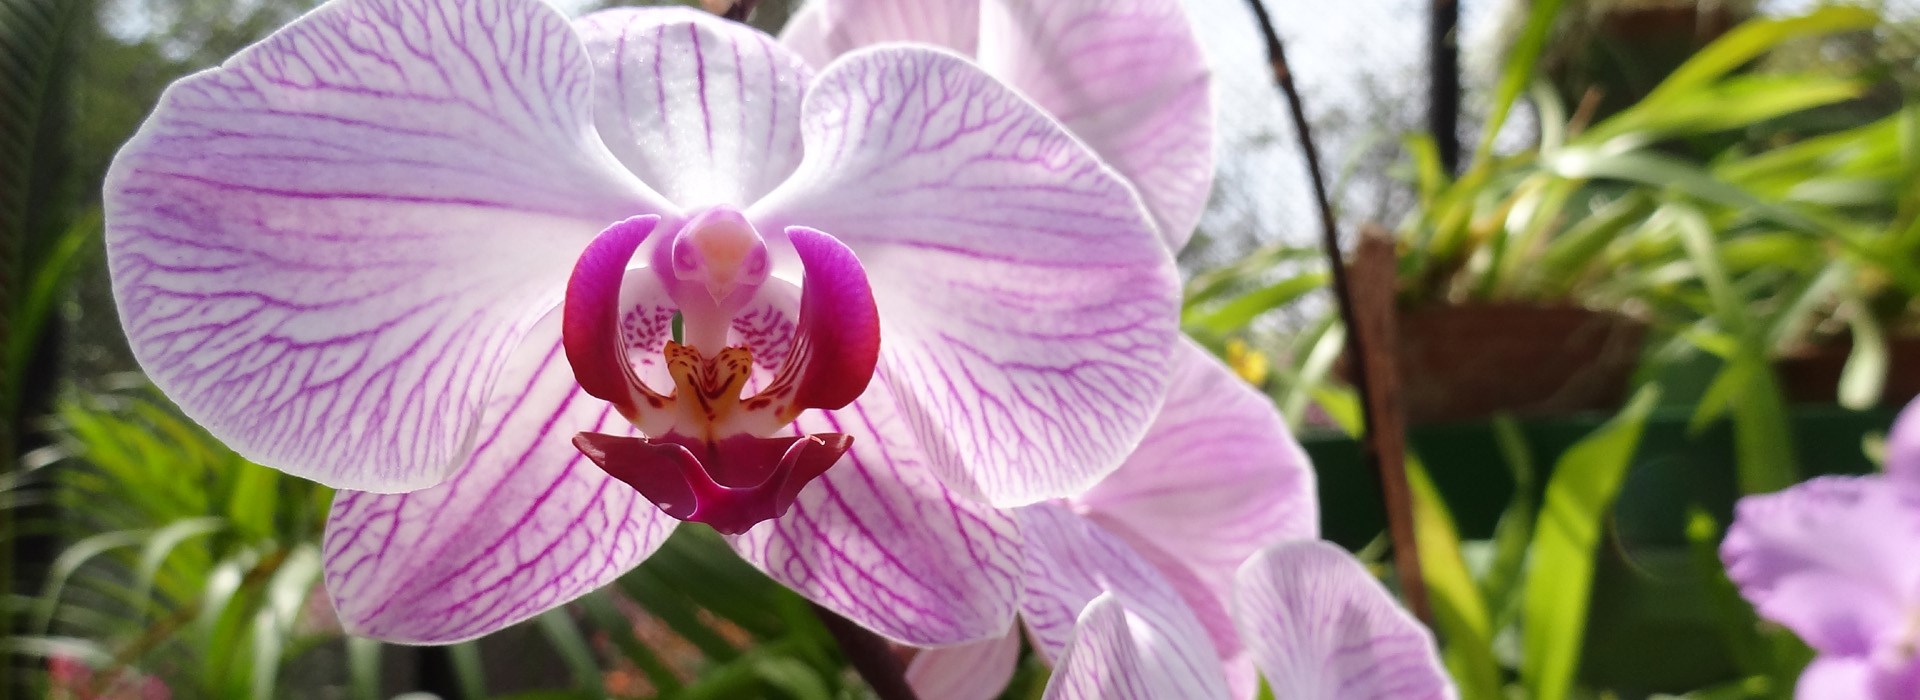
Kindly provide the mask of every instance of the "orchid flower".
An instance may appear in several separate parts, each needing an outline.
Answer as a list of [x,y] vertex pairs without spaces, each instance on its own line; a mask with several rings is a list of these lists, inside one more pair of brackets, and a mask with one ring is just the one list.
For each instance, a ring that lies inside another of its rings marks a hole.
[[[1458,693],[1444,673],[1430,632],[1396,604],[1390,594],[1349,553],[1325,541],[1301,540],[1273,544],[1250,557],[1237,574],[1232,613],[1273,696],[1290,700],[1452,700]],[[1092,601],[1078,618],[1070,644],[1044,694],[1050,700],[1117,700],[1221,697],[1217,687],[1192,672],[1180,650],[1205,644],[1186,615],[1185,623],[1149,598],[1132,600],[1109,591]]]
[[[1174,694],[1157,697],[1252,697],[1258,686],[1253,664],[1229,614],[1235,571],[1262,546],[1274,541],[1318,537],[1318,515],[1313,473],[1306,455],[1269,399],[1249,386],[1200,346],[1185,340],[1177,353],[1171,393],[1140,446],[1122,467],[1086,493],[1060,501],[1014,509],[1026,546],[1027,593],[1020,616],[1038,654],[1065,669],[1079,619],[1092,615],[1093,600],[1108,594],[1140,624],[1188,630],[1198,642],[1173,650],[1194,681],[1211,688],[1203,695]],[[996,698],[1013,674],[1020,646],[1018,629],[996,640],[919,652],[908,667],[908,679],[923,698]]]
[[685,518],[728,530],[742,556],[810,599],[900,642],[928,645],[980,640],[1007,630],[1023,588],[1019,523],[1001,509],[1075,496],[1120,466],[1163,400],[1176,327],[1176,270],[1135,190],[1042,110],[958,55],[898,45],[853,52],[818,70],[759,31],[686,9],[615,9],[570,21],[539,0],[334,0],[225,63],[177,83],[115,161],[106,185],[109,257],[123,324],[142,367],[185,412],[250,459],[339,488],[324,543],[327,586],[347,630],[389,640],[443,644],[482,635],[580,596],[639,563]]
[[[1020,609],[1033,648],[1055,667],[1048,698],[1251,698],[1259,688],[1258,666],[1279,697],[1329,700],[1452,697],[1429,636],[1349,554],[1318,541],[1317,502],[1310,463],[1270,401],[1205,351],[1189,341],[1182,344],[1171,394],[1142,444],[1120,469],[1080,497],[1015,509],[1027,547],[1027,596]],[[1021,645],[1018,629],[996,640],[920,651],[909,665],[908,678],[922,697],[984,700],[998,696],[1012,677]]]
[[1805,700],[1901,700],[1920,697],[1920,400],[1905,408],[1889,436],[1885,474],[1856,477],[1821,476],[1780,492],[1741,498],[1720,552],[1728,574],[1762,617],[1792,630],[1818,653],[1797,682],[1796,697]]

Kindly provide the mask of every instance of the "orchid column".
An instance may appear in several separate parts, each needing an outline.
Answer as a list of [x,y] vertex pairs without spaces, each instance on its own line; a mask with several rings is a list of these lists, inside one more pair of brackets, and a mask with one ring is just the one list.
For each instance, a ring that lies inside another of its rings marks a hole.
[[815,70],[756,30],[680,9],[614,10],[570,22],[539,0],[334,0],[229,61],[178,83],[116,160],[107,182],[108,250],[123,324],[143,368],[186,412],[248,458],[340,488],[326,540],[328,589],[350,630],[386,639],[440,644],[481,635],[586,593],[639,562],[684,518],[734,532],[742,555],[814,600],[900,642],[947,645],[1004,633],[1023,590],[1018,523],[999,509],[1076,495],[1119,466],[1163,400],[1177,314],[1176,274],[1159,232],[1134,190],[1044,112],[967,61],[942,51],[901,46],[861,50]]

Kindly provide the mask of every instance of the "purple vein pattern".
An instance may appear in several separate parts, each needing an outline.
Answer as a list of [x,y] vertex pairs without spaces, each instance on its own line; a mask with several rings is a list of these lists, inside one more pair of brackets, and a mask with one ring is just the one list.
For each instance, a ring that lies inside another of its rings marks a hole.
[[1156,640],[1146,652],[1161,674],[1175,680],[1181,688],[1205,688],[1205,693],[1163,697],[1227,698],[1228,689],[1219,657],[1205,627],[1166,576],[1121,539],[1089,523],[1059,504],[1041,504],[1017,510],[1022,534],[1027,544],[1026,572],[1029,586],[1020,611],[1038,651],[1045,657],[1058,659],[1070,646],[1078,618],[1085,616],[1088,604],[1105,593],[1116,595],[1136,624],[1145,626]]
[[802,157],[798,114],[812,72],[801,59],[766,35],[738,23],[697,20],[703,13],[690,9],[613,9],[584,16],[575,23],[594,63],[594,117],[601,134],[622,163],[676,204],[689,209],[720,203],[742,205],[759,199],[791,174]]
[[1021,591],[1021,540],[1012,516],[947,490],[934,478],[886,391],[871,390],[844,410],[803,414],[795,433],[842,432],[857,436],[846,458],[804,491],[786,517],[760,524],[735,540],[736,550],[775,579],[815,601],[893,639],[915,645],[956,644],[1006,633],[1012,623]]
[[1158,700],[1168,698],[1199,700],[1223,697],[1223,691],[1214,684],[1199,682],[1171,660],[1169,647],[1205,645],[1204,641],[1156,626],[1152,620],[1136,614],[1119,595],[1109,592],[1094,598],[1080,615],[1045,691],[1045,700]]
[[107,179],[107,248],[122,321],[136,355],[153,380],[192,417],[249,458],[335,487],[400,492],[437,483],[468,455],[493,381],[529,326],[555,303],[574,255],[605,223],[666,206],[601,148],[589,120],[587,58],[561,15],[535,0],[474,1],[358,0],[333,3],[216,68],[172,85],[155,114],[118,156]]
[[1137,188],[1169,247],[1176,250],[1189,239],[1207,201],[1213,175],[1212,112],[1209,68],[1177,0],[930,0],[908,3],[879,0],[814,0],[792,19],[781,39],[816,67],[854,49],[886,41],[916,41],[947,47],[976,58],[990,74],[1020,91],[1057,119]]
[[807,153],[795,176],[751,210],[757,221],[800,223],[834,233],[866,262],[881,314],[883,338],[880,378],[890,388],[935,473],[950,488],[1004,507],[1077,494],[1117,467],[1145,429],[1167,388],[1165,366],[1176,331],[1177,274],[1128,187],[1043,113],[963,60],[949,54],[883,47],[846,56],[821,75],[804,105],[802,130]]
[[[1120,469],[1085,493],[1070,499],[1078,513],[1130,543],[1165,573],[1199,614],[1225,658],[1234,658],[1243,646],[1224,607],[1231,598],[1232,580],[1240,566],[1261,547],[1276,541],[1319,538],[1315,477],[1310,462],[1270,400],[1237,377],[1207,351],[1184,337],[1176,347],[1170,394],[1143,441]],[[1241,657],[1234,670],[1236,691],[1253,676],[1250,663]]]
[[1275,544],[1248,561],[1237,576],[1233,612],[1256,662],[1278,698],[1294,700],[1434,700],[1455,698],[1455,693],[1440,664],[1430,632],[1397,605],[1389,593],[1358,561],[1339,547],[1322,541],[1300,541]]
[[979,58],[992,75],[1012,85],[1049,112],[1136,186],[1171,249],[1178,250],[1190,237],[1207,203],[1213,175],[1213,121],[1209,68],[1178,0],[986,0],[982,1]]
[[557,312],[539,324],[510,365],[486,411],[486,437],[451,482],[406,494],[339,493],[333,505],[324,546],[327,587],[348,630],[390,641],[449,643],[475,637],[525,619],[591,591],[637,565],[663,541],[676,523],[635,492],[590,464],[563,436],[582,430],[628,435],[632,428],[607,404],[581,392],[559,347]]

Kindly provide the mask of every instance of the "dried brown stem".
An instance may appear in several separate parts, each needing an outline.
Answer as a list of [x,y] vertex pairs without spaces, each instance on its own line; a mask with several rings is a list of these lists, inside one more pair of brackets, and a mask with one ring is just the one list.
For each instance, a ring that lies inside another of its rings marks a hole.
[[[1410,490],[1404,466],[1404,437],[1400,423],[1384,416],[1396,406],[1389,405],[1398,387],[1390,371],[1387,377],[1375,377],[1383,360],[1391,363],[1391,344],[1374,345],[1390,340],[1369,336],[1369,325],[1379,329],[1378,319],[1364,318],[1356,310],[1353,291],[1340,249],[1337,225],[1324,179],[1317,147],[1286,57],[1284,46],[1261,0],[1247,0],[1264,38],[1274,81],[1284,97],[1299,138],[1321,223],[1321,243],[1328,262],[1338,308],[1349,332],[1345,351],[1361,406],[1364,426],[1363,459],[1379,475],[1394,553],[1396,571],[1406,605],[1419,619],[1431,626],[1432,617],[1421,572],[1414,532]],[[1391,328],[1392,275],[1381,281],[1369,280],[1369,285],[1382,284],[1388,311],[1387,327]],[[1372,385],[1384,378],[1382,386]]]

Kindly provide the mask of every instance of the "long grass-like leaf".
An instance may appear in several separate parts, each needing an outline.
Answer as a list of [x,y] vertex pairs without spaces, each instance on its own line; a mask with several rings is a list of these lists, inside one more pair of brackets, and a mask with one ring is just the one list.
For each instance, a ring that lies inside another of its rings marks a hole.
[[1550,479],[1529,552],[1529,566],[1524,585],[1521,679],[1534,700],[1564,700],[1572,695],[1574,674],[1578,665],[1597,548],[1601,530],[1639,444],[1645,421],[1658,399],[1658,389],[1650,385],[1642,388],[1617,417],[1568,449],[1559,460]]

